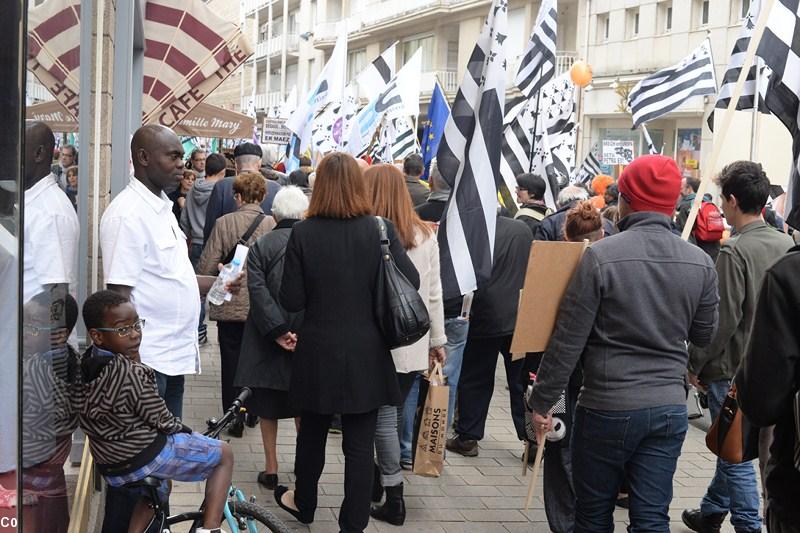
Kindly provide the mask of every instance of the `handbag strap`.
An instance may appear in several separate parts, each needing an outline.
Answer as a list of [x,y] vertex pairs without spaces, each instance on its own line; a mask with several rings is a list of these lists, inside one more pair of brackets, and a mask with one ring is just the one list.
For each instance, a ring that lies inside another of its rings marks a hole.
[[390,242],[388,238],[388,234],[386,226],[383,218],[379,216],[375,216],[376,222],[379,229],[380,243],[383,255],[384,254],[392,255],[391,254],[389,246]]
[[234,246],[225,257],[222,262],[224,265],[230,263],[235,255],[236,247],[240,244],[246,246],[247,243],[266,216],[264,213],[259,213],[242,236],[240,238]]

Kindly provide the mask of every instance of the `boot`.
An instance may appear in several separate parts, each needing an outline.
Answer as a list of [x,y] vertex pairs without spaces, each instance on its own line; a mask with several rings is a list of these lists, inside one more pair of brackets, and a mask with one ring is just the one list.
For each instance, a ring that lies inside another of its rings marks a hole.
[[373,481],[372,490],[372,494],[371,498],[372,502],[378,503],[382,500],[383,496],[384,489],[382,485],[381,478],[381,473],[378,465],[374,465]]
[[722,525],[728,513],[702,514],[698,508],[693,510],[684,510],[681,517],[684,524],[691,530],[698,533],[719,533]]
[[396,486],[385,487],[386,495],[386,502],[381,506],[374,506],[371,510],[370,515],[374,518],[378,520],[384,521],[396,526],[402,526],[405,520],[406,510],[403,495],[403,483]]

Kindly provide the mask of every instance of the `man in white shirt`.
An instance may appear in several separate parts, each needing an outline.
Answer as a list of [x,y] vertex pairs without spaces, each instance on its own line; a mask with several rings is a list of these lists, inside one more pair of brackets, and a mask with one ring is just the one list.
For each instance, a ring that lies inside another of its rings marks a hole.
[[26,122],[26,154],[24,184],[24,258],[23,281],[23,304],[27,303],[36,295],[47,290],[67,292],[76,279],[75,275],[79,234],[79,224],[77,215],[70,201],[59,187],[56,178],[51,171],[51,163],[54,146],[54,137],[50,128],[42,122]]
[[172,203],[164,192],[165,187],[178,182],[183,176],[183,150],[180,140],[170,129],[155,124],[139,128],[132,138],[131,147],[134,174],[127,187],[114,198],[103,214],[100,227],[100,240],[105,278],[108,288],[129,296],[147,325],[140,348],[141,361],[155,370],[159,392],[174,415],[181,418],[184,383],[184,375],[200,372],[199,348],[196,334],[200,308],[200,294],[208,291],[215,278],[206,276],[197,277],[189,259],[185,236],[172,213]]

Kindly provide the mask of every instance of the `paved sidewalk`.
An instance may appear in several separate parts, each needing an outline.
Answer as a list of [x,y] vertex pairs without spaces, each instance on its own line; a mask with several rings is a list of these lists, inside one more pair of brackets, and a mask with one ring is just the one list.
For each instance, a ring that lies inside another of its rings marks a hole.
[[[516,438],[510,416],[503,366],[498,365],[495,393],[491,405],[485,438],[480,444],[480,455],[475,458],[465,458],[452,453],[447,456],[445,470],[440,479],[407,475],[405,481],[407,516],[405,525],[400,528],[372,520],[366,531],[415,531],[428,533],[493,532],[549,532],[542,502],[540,480],[530,511],[523,511],[528,479],[522,476],[520,458],[523,447]],[[271,495],[256,483],[256,474],[265,467],[259,428],[247,429],[243,439],[232,439],[236,460],[234,483],[248,495],[255,495],[257,502],[270,508],[296,530],[324,533],[338,531],[337,516],[342,497],[344,468],[340,435],[329,435],[326,466],[320,482],[319,508],[310,527],[300,525],[275,505]],[[714,458],[705,448],[703,431],[691,425],[674,481],[674,498],[671,506],[672,532],[688,532],[680,521],[681,510],[697,506],[714,472]],[[207,418],[220,415],[222,409],[219,382],[218,346],[216,342],[216,330],[211,322],[209,329],[209,342],[202,350],[203,374],[187,378],[184,411],[187,424],[198,431],[203,429]],[[292,485],[295,436],[294,424],[290,419],[279,424],[278,450],[280,465],[279,477],[282,484]],[[202,499],[203,484],[176,483],[171,501],[173,512],[196,509]],[[616,532],[626,531],[627,510],[615,511]],[[728,521],[722,531],[734,532]],[[708,424],[707,413],[703,421]]]

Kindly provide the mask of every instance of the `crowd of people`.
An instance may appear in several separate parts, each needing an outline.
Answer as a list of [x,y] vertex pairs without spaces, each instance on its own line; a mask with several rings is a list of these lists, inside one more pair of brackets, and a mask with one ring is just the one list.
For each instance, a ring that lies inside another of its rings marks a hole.
[[[206,480],[205,531],[217,532],[234,460],[229,444],[202,436],[182,423],[185,376],[200,372],[200,347],[207,339],[206,319],[216,322],[221,370],[221,409],[228,408],[242,387],[253,389],[245,417],[228,431],[235,438],[259,424],[264,450],[264,469],[252,475],[288,514],[305,525],[314,521],[329,429],[336,424],[343,435],[344,497],[338,519],[341,532],[363,532],[371,518],[399,526],[405,522],[404,471],[412,468],[414,421],[423,374],[439,362],[450,386],[447,452],[478,457],[493,393],[498,354],[505,364],[511,420],[520,442],[529,439],[525,421],[542,431],[552,430],[554,415],[568,428],[563,439],[544,445],[544,507],[552,532],[613,532],[613,510],[624,491],[633,531],[668,532],[673,478],[688,426],[686,400],[692,386],[706,395],[712,418],[717,416],[734,381],[743,412],[760,427],[762,486],[758,486],[753,463],[732,464],[718,459],[714,478],[698,509],[686,509],[682,520],[692,531],[716,533],[728,514],[737,533],[799,531],[800,472],[795,467],[796,430],[791,405],[800,383],[800,340],[796,328],[800,297],[792,269],[800,258],[778,212],[768,205],[770,182],[759,164],[745,161],[730,163],[718,175],[720,211],[710,194],[703,202],[688,243],[680,238],[700,183],[682,175],[673,159],[655,154],[635,159],[617,178],[598,176],[588,185],[567,185],[557,193],[557,206],[545,205],[546,179],[530,172],[517,177],[517,206],[498,206],[491,278],[471,295],[443,298],[437,230],[451,191],[434,162],[427,170],[418,154],[398,164],[373,162],[340,153],[327,154],[314,168],[306,157],[291,174],[257,144],[241,143],[233,152],[233,170],[224,155],[195,150],[186,158],[179,138],[167,127],[143,126],[131,137],[132,178],[104,211],[98,231],[105,287],[83,301],[83,319],[92,345],[79,355],[67,340],[79,314],[70,290],[75,281],[78,220],[69,195],[69,175],[78,153],[62,147],[59,164],[65,186],[52,165],[53,135],[41,122],[27,127],[26,199],[49,208],[32,221],[26,213],[23,382],[39,383],[45,352],[60,406],[45,432],[41,422],[31,424],[28,469],[32,477],[61,469],[71,433],[79,424],[88,436],[94,460],[108,485],[104,531],[141,531],[152,512],[129,483],[150,475],[167,480]],[[590,242],[560,305],[556,326],[546,350],[516,360],[509,352],[533,240]],[[413,345],[389,350],[375,318],[375,286],[381,260],[378,216],[384,223],[393,260],[427,305],[431,330]],[[231,262],[238,246],[249,249],[242,273],[225,286],[231,297],[220,305],[204,301],[221,267]],[[276,444],[281,419],[293,419],[297,436],[292,488],[279,468]],[[43,408],[22,407],[32,421]],[[59,239],[45,238],[45,228],[56,228]],[[37,335],[43,327],[60,335]]]

